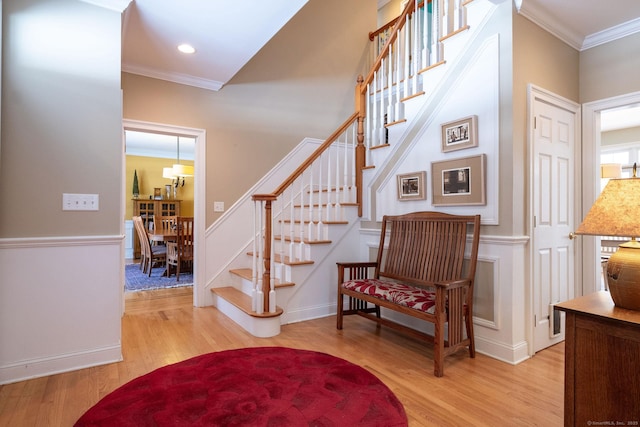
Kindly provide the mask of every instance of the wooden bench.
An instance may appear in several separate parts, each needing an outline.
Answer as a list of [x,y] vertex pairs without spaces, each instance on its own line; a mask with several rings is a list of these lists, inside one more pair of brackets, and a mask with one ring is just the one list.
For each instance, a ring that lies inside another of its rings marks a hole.
[[[434,345],[434,376],[442,377],[444,369],[444,357],[462,348],[468,348],[470,357],[475,357],[475,350],[473,330],[473,292],[479,242],[480,215],[468,216],[453,215],[436,212],[418,212],[403,215],[383,217],[379,248],[376,262],[362,262],[338,263],[338,288],[337,329],[343,329],[343,315],[357,314],[398,330],[409,333]],[[430,335],[380,316],[380,307],[396,311],[434,324],[434,334]],[[449,325],[445,337],[445,324]],[[468,232],[471,240],[467,246]],[[465,251],[469,253],[465,262]]]

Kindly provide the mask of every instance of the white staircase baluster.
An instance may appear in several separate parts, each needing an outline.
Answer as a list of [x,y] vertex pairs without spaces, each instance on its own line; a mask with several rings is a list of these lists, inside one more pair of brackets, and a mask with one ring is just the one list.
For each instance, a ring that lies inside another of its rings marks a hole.
[[[335,151],[335,168],[334,203],[334,219],[337,221],[341,220],[340,212],[341,206],[341,190],[340,177],[341,173],[340,162],[341,159],[340,154],[340,138],[334,143],[335,149],[332,151]],[[346,133],[342,135],[346,138]]]
[[323,176],[323,163],[322,165],[323,153],[317,159],[319,173],[318,180],[317,190],[318,196],[318,206],[319,216],[318,220],[316,224],[316,236],[319,241],[322,235],[321,231],[324,212],[323,214],[322,202],[323,204],[322,198]]
[[418,72],[420,68],[420,58],[421,60],[420,47],[421,38],[420,35],[420,15],[417,0],[415,2],[412,20],[411,35],[410,40],[412,48],[410,51],[412,56],[410,73],[412,78],[411,85],[411,94],[414,95],[418,92]]
[[403,99],[411,95],[410,90],[410,85],[411,69],[410,69],[412,60],[411,59],[411,34],[412,36],[411,27],[412,23],[410,15],[407,15],[405,24],[404,33],[404,74],[404,82]]
[[327,222],[332,220],[331,202],[332,188],[332,171],[331,152],[330,148],[323,153],[323,157],[326,153],[327,157],[326,165],[327,169],[326,192],[326,216],[325,218]]
[[307,212],[304,205],[305,178],[305,172],[300,177],[300,194],[299,198],[301,207],[300,208],[300,213],[299,236],[299,260],[306,260],[305,247],[305,220],[310,212]]
[[393,43],[389,49],[387,65],[388,66],[387,85],[386,89],[387,105],[387,119],[385,122],[386,124],[390,123],[394,121],[393,114],[392,87],[393,89],[393,63],[394,65],[393,56]]
[[[342,198],[342,202],[346,203],[350,202],[349,191],[350,191],[349,187],[349,183],[348,166],[349,168],[348,154],[350,147],[348,142],[349,138],[347,137],[344,147],[343,154],[343,173]],[[352,140],[356,136],[352,134]],[[351,129],[353,133],[353,128],[351,128]]]
[[449,24],[450,13],[449,9],[450,3],[449,5],[449,0],[440,0],[442,3],[442,17],[441,36],[443,36],[448,35],[451,31]]
[[429,14],[427,5],[424,5],[422,12],[422,35],[421,66],[420,70],[427,67],[430,63],[431,58],[430,55],[430,37],[431,35]]
[[[309,167],[309,203],[309,218],[310,220],[307,226],[307,238],[310,240],[316,240],[317,236],[314,235],[313,228],[313,218],[317,218],[316,208],[313,204],[313,187],[314,183],[313,178],[313,171],[314,161]],[[302,200],[302,204],[304,204],[304,195],[299,196]]]

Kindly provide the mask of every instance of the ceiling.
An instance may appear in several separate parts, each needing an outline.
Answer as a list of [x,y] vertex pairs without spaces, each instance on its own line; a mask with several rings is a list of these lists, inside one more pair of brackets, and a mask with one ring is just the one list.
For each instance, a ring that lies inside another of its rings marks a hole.
[[[124,12],[123,25],[122,70],[128,72],[219,91],[309,0],[271,0],[267,1],[247,0],[134,0]],[[177,46],[183,43],[190,43],[197,51],[189,56],[178,51]]]
[[[249,0],[133,0],[123,14],[122,71],[217,91],[222,89],[248,61],[306,4],[308,0],[271,0],[267,1]],[[616,0],[608,2],[601,0],[513,0],[518,12],[578,50],[583,50],[640,31],[640,0]],[[196,48],[195,54],[187,55],[176,50],[180,43],[189,43]],[[392,0],[378,0],[379,9]],[[128,147],[136,142],[130,139]],[[497,3],[503,0],[490,0]]]

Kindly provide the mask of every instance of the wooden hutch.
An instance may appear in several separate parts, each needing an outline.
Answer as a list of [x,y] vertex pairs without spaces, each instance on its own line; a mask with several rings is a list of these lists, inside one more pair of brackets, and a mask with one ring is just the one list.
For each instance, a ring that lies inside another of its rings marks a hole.
[[[169,199],[160,200],[156,199],[133,199],[133,216],[141,216],[146,229],[149,230],[153,228],[153,221],[155,217],[166,216],[179,216],[180,212],[181,200]],[[137,234],[134,232],[134,258],[140,258],[140,243]]]

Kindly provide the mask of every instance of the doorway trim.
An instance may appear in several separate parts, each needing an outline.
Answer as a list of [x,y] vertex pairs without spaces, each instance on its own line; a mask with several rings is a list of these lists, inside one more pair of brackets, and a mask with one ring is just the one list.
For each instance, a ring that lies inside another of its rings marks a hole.
[[[622,107],[632,104],[640,104],[640,92],[633,92],[627,94],[590,102],[584,103],[582,108],[583,118],[583,152],[582,165],[583,171],[599,171],[600,163],[599,155],[601,143],[601,111]],[[582,292],[586,294],[594,292],[599,288],[596,284],[596,278],[600,278],[601,266],[597,261],[597,254],[596,239],[588,238],[582,240],[584,267],[584,276]],[[599,175],[595,173],[584,173],[583,178],[582,218],[589,211],[600,191]]]
[[[204,300],[202,293],[204,288],[205,276],[205,262],[206,256],[205,252],[206,246],[205,241],[206,201],[206,130],[181,126],[149,122],[127,119],[123,119],[123,159],[122,170],[125,170],[126,157],[124,153],[124,131],[127,130],[167,134],[194,137],[196,140],[194,158],[194,232],[199,238],[195,239],[195,252],[193,281],[193,306],[201,306]],[[123,212],[126,201],[126,190],[123,182],[122,187]]]

